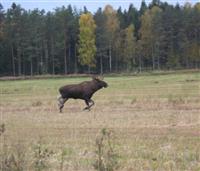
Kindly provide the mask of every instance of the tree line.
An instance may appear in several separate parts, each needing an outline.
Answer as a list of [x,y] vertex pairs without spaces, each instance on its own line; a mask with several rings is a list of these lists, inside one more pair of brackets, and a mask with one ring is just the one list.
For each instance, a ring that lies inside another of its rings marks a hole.
[[0,6],[0,75],[11,75],[15,76],[24,75],[55,74],[88,73],[134,72],[140,72],[144,70],[183,69],[200,68],[200,2],[193,5],[186,3],[183,7],[178,4],[174,6],[158,0],[154,0],[148,5],[143,0],[140,9],[136,9],[131,3],[127,10],[122,10],[120,6],[116,11],[111,5],[106,5],[104,9],[100,8],[93,14],[88,11],[86,7],[82,10],[78,10],[70,6],[56,8],[52,11],[38,10],[40,9],[29,10],[23,9],[20,5],[13,3],[11,7],[5,11],[1,3]]

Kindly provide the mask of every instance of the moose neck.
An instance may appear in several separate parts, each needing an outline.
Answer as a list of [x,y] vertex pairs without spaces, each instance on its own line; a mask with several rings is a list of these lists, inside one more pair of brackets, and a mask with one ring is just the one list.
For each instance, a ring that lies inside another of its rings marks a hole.
[[92,88],[94,92],[95,92],[102,88],[102,86],[97,82],[99,81],[93,80],[92,81],[93,87]]

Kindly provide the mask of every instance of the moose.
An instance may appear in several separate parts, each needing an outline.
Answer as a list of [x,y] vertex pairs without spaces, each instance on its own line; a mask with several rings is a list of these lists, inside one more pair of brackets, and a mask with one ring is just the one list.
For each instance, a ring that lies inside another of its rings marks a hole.
[[65,86],[59,88],[59,91],[60,95],[58,98],[58,106],[61,114],[64,104],[67,100],[71,98],[74,99],[80,99],[84,100],[87,106],[82,110],[90,110],[90,108],[94,105],[94,101],[91,98],[95,92],[102,88],[104,88],[108,87],[108,84],[104,81],[98,77],[92,77],[92,80],[90,81],[85,81],[78,84],[65,85]]

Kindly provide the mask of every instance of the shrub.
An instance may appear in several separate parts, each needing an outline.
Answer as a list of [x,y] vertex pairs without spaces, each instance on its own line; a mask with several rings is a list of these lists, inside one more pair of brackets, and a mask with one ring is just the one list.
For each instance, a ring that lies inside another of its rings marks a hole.
[[53,153],[53,151],[49,150],[48,147],[45,146],[45,143],[44,145],[40,139],[39,141],[34,147],[34,167],[37,171],[41,171],[46,169],[49,168],[49,162],[48,164],[49,159]]
[[95,161],[93,165],[96,170],[101,171],[113,171],[117,169],[119,167],[118,162],[119,155],[115,152],[114,147],[113,135],[112,132],[104,128],[105,129],[102,129],[100,134],[96,139],[96,150],[95,152],[96,156]]

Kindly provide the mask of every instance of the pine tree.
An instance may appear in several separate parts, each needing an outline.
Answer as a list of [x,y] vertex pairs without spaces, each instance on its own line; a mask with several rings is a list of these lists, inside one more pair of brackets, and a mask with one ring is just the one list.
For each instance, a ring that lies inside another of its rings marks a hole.
[[107,58],[107,54],[108,40],[106,33],[106,17],[103,12],[101,8],[99,8],[95,14],[94,17],[95,22],[97,27],[96,28],[96,39],[97,55],[97,69],[100,70],[100,73],[103,74],[105,67],[104,68],[105,63],[104,60],[105,59]]
[[155,31],[155,27],[156,27],[154,23],[157,16],[161,15],[161,10],[159,7],[155,6],[154,7],[148,10],[142,15],[141,20],[140,36],[141,40],[142,50],[143,56],[146,58],[147,62],[147,66],[151,60],[152,66],[153,71],[155,68],[155,58],[156,44],[157,40],[155,39],[159,37],[155,34],[159,33]]

